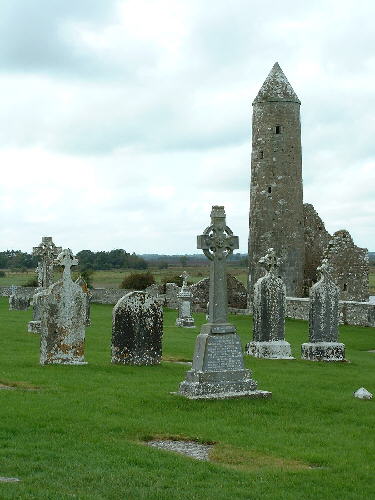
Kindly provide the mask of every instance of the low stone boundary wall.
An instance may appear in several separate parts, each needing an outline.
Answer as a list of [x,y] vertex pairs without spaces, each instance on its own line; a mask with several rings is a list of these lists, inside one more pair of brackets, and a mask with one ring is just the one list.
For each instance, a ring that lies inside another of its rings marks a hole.
[[[375,327],[375,303],[366,302],[340,301],[339,306],[340,316],[339,320],[340,324],[344,324],[356,326],[366,326]],[[286,297],[286,317],[290,318],[308,320],[309,312],[309,298]],[[134,290],[117,289],[111,288],[99,288],[91,290],[93,303],[108,304],[116,304],[121,297]],[[176,287],[170,297],[169,296],[159,295],[160,299],[163,299],[165,306],[176,309],[175,296],[180,288]],[[21,293],[27,297],[32,297],[35,292],[36,288],[32,287],[18,287],[18,293]],[[233,314],[249,314],[252,312],[247,309],[241,309],[229,307],[228,311]],[[0,289],[0,296],[9,296],[11,293],[11,286],[2,286]],[[206,308],[202,308],[197,304],[193,304],[193,312],[206,312]]]
[[[368,302],[339,301],[339,323],[356,326],[368,326],[375,327],[375,304]],[[309,320],[309,298],[305,298],[287,297],[286,302],[286,316],[290,318]]]
[[[118,300],[126,294],[134,290],[106,288],[98,288],[96,289],[91,289],[92,297],[92,302],[96,303],[107,304],[116,304]],[[32,297],[36,291],[36,287],[17,287],[17,293],[23,295],[27,297]],[[11,296],[11,286],[4,286],[0,288],[0,296]]]
[[121,289],[105,288],[97,288],[95,289],[90,289],[92,296],[91,301],[92,303],[107,304],[116,304],[120,298],[134,290]]
[[[17,289],[20,294],[22,290],[22,295],[28,298],[31,298],[34,294],[37,288],[33,287],[24,287],[18,286]],[[0,289],[0,296],[8,296],[8,298],[11,294],[11,286],[1,286]]]

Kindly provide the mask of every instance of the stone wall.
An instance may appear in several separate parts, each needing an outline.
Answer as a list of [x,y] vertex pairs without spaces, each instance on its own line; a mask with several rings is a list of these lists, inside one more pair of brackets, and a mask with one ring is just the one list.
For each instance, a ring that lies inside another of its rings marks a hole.
[[[247,309],[247,291],[244,285],[235,277],[228,273],[227,277],[228,295],[228,306],[232,308],[241,309]],[[192,305],[193,311],[207,311],[207,304],[209,300],[209,278],[205,278],[191,286],[191,291],[193,296]]]
[[311,286],[318,281],[317,269],[321,264],[324,252],[331,238],[331,236],[325,228],[323,221],[315,210],[313,205],[305,203],[303,206],[304,212],[304,228],[305,250],[304,276],[303,295],[308,298]]
[[[36,287],[23,287],[19,286],[16,293],[25,297],[30,298],[34,295],[37,289]],[[8,298],[11,294],[11,286],[1,286],[0,289],[0,296],[8,296]]]
[[[375,304],[367,302],[341,301],[339,303],[339,323],[356,326],[368,326],[375,327]],[[303,298],[287,297],[286,304],[286,317],[290,318],[308,320],[309,318],[309,298]]]
[[[91,302],[105,304],[116,304],[119,299],[126,294],[133,290],[118,289],[108,288],[98,288],[96,289],[91,289],[92,294],[92,298]],[[27,297],[32,297],[35,293],[37,289],[34,287],[18,287],[17,290],[17,294],[24,295]],[[11,292],[11,287],[5,286],[0,287],[0,296],[10,296]]]
[[120,298],[133,290],[120,289],[110,288],[96,288],[91,290],[92,294],[91,303],[108,304],[116,304]]
[[[340,311],[340,323],[356,326],[368,326],[375,327],[375,303],[366,302],[344,301],[340,301],[339,305]],[[286,297],[286,317],[300,319],[308,320],[309,312],[309,298]],[[246,300],[246,292],[245,288],[237,279],[233,277],[242,287],[238,287],[240,292],[237,294],[228,294],[228,311],[233,314],[251,314],[251,310],[247,309]],[[92,289],[93,297],[92,302],[103,304],[116,304],[119,299],[132,290],[118,289]],[[206,312],[207,308],[209,279],[207,278],[195,284],[191,288],[201,283],[199,288],[200,294],[196,295],[196,302],[193,309],[194,312]],[[37,288],[32,287],[22,287],[22,293],[31,298],[34,294]],[[4,286],[0,288],[0,296],[9,296],[11,290],[10,286]],[[162,293],[159,297],[166,307],[174,308],[174,300],[169,304],[166,297]]]

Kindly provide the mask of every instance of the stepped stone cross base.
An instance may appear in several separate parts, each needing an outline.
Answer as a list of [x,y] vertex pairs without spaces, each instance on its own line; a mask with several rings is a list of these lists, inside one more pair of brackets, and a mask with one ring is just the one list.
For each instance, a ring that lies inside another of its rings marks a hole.
[[312,343],[306,343],[302,344],[301,349],[301,358],[305,360],[316,361],[336,362],[345,361],[345,345],[341,343],[335,342],[316,342]]
[[246,354],[250,355],[257,358],[278,359],[295,359],[292,355],[291,350],[291,346],[287,341],[283,340],[277,341],[255,341],[249,342],[246,346],[245,350]]
[[28,323],[28,333],[40,334],[41,332],[41,321],[39,320],[33,320]]
[[190,317],[186,317],[188,318],[177,318],[176,321],[176,326],[187,328],[194,328],[195,326],[194,318]]
[[[202,326],[201,333],[197,336],[192,369],[186,373],[186,378],[181,384],[177,394],[192,399],[213,399],[246,397],[251,398],[266,398],[271,397],[272,392],[257,390],[257,382],[251,378],[251,371],[244,368],[242,351],[239,337],[235,332],[235,326],[228,324],[215,324],[209,323]],[[215,331],[226,331],[227,333],[214,334]]]

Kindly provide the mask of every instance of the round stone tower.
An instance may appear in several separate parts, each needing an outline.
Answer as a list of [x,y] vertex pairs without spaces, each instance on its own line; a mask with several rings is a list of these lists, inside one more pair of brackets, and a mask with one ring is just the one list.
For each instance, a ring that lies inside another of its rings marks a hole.
[[304,238],[302,168],[300,113],[300,101],[277,62],[275,63],[253,103],[252,141],[251,180],[249,234],[249,295],[252,301],[254,283],[265,273],[259,264],[259,259],[267,254],[268,248],[274,248],[277,256],[282,259],[279,274],[285,283],[287,296],[303,296]]

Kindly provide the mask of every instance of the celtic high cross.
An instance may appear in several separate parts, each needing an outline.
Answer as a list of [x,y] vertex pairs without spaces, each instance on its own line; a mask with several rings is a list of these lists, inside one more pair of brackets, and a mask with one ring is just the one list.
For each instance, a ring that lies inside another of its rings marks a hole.
[[[233,233],[226,224],[226,214],[223,206],[213,206],[211,213],[211,225],[204,230],[203,234],[197,237],[197,248],[202,249],[207,258],[211,261],[210,270],[209,311],[209,323],[227,325],[227,312],[228,306],[227,291],[226,258],[233,253],[233,250],[239,248],[239,241],[238,236],[234,236]],[[222,331],[218,328],[216,333],[227,333],[228,328],[223,327]]]
[[48,287],[52,282],[53,276],[53,272],[54,260],[61,251],[61,247],[56,247],[52,240],[52,237],[43,237],[41,242],[38,246],[33,248],[33,255],[40,257],[37,270],[38,280],[38,287]]

